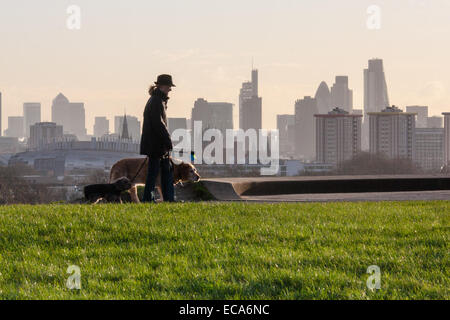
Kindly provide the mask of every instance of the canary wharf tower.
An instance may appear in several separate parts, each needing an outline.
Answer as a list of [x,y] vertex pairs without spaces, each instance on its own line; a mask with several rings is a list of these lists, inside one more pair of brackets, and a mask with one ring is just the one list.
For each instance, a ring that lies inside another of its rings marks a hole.
[[364,150],[368,150],[369,146],[369,123],[367,113],[370,112],[380,112],[388,106],[390,106],[389,101],[387,87],[383,65],[383,59],[371,59],[368,63],[368,68],[364,70],[364,120],[362,136],[362,146]]

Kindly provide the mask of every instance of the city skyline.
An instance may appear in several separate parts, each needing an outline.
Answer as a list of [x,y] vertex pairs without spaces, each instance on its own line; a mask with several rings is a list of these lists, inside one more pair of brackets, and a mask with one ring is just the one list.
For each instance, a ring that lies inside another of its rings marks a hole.
[[[263,128],[276,128],[276,114],[293,113],[294,102],[304,96],[312,96],[323,79],[331,86],[336,75],[347,75],[354,94],[354,108],[363,109],[363,70],[369,58],[383,58],[390,99],[395,106],[426,105],[430,107],[430,115],[438,115],[448,109],[450,102],[447,92],[450,87],[450,67],[447,62],[450,48],[444,41],[444,36],[450,33],[450,23],[446,17],[450,4],[444,1],[435,1],[431,4],[423,1],[349,1],[344,4],[331,1],[322,1],[301,4],[294,1],[283,1],[274,6],[268,1],[250,1],[239,4],[240,10],[236,14],[234,2],[198,1],[189,4],[178,1],[171,3],[148,3],[137,0],[133,6],[102,1],[76,1],[82,12],[82,30],[68,31],[65,25],[69,2],[63,1],[56,4],[45,1],[37,3],[5,2],[0,3],[0,29],[2,33],[2,49],[0,89],[3,93],[3,108],[2,127],[6,128],[7,117],[18,115],[23,102],[40,101],[43,108],[43,120],[51,120],[48,108],[56,92],[63,92],[74,100],[85,102],[88,133],[92,133],[95,116],[106,116],[111,119],[126,107],[129,114],[141,117],[147,97],[147,88],[160,73],[171,73],[178,86],[172,93],[168,111],[168,117],[188,117],[193,103],[199,96],[214,101],[225,101],[238,106],[239,87],[248,77],[252,59],[260,73],[259,94],[263,99]],[[159,10],[170,13],[172,18],[158,44],[147,43],[148,33],[165,18],[144,19],[150,10]],[[380,30],[367,29],[367,8],[371,5],[378,5],[383,16]],[[237,128],[237,113],[235,109],[234,124]],[[313,19],[319,13],[322,19]]]

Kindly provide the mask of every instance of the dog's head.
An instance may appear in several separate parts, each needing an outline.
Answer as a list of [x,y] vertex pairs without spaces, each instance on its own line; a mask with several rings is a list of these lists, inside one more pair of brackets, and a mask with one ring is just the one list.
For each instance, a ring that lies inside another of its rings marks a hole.
[[197,168],[196,170],[195,166],[190,163],[185,163],[180,160],[172,158],[172,161],[174,165],[174,178],[175,182],[197,182],[199,181],[201,177],[198,173]]
[[131,181],[126,177],[122,177],[113,182],[113,183],[118,191],[124,191],[129,190],[132,186]]

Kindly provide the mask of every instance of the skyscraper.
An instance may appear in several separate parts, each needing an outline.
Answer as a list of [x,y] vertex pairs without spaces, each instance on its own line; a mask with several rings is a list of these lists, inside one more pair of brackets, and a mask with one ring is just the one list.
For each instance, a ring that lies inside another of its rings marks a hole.
[[348,84],[348,76],[336,76],[335,82],[331,88],[331,104],[332,108],[339,108],[352,114],[353,104],[353,91],[349,89]]
[[428,107],[426,106],[406,106],[406,112],[417,113],[416,124],[416,128],[426,128],[427,126],[428,111]]
[[327,163],[337,165],[343,161],[352,159],[357,153],[361,151],[361,129],[362,115],[349,114],[347,111],[339,108],[335,108],[327,114],[319,114],[315,115],[316,123],[316,161],[323,163]]
[[427,118],[427,128],[443,128],[443,117],[437,116],[432,116]]
[[105,117],[95,117],[95,121],[93,130],[94,136],[98,138],[101,137],[106,134],[109,134],[109,120]]
[[414,160],[417,165],[424,170],[438,172],[444,163],[444,128],[418,128],[416,125],[415,134],[415,153]]
[[187,129],[187,119],[185,118],[168,118],[168,125],[169,133],[172,135],[175,130],[180,129]]
[[295,129],[296,135],[295,144],[295,148],[297,156],[305,160],[314,160],[315,156],[315,126],[314,115],[318,114],[317,103],[315,99],[309,96],[305,96],[304,98],[295,102]]
[[[178,136],[177,137],[173,136],[173,132],[178,129],[182,129],[187,130],[187,119],[185,118],[168,118],[168,129],[171,136],[172,140],[174,143],[174,145],[178,143],[180,140]],[[181,139],[185,139],[187,137],[184,137]]]
[[203,130],[210,129],[219,129],[224,136],[226,133],[226,129],[233,129],[233,104],[229,103],[221,102],[209,102],[202,98],[200,98],[195,101],[194,106],[192,110],[191,117],[191,128],[194,128],[194,121],[202,121],[202,126]]
[[24,135],[24,121],[23,116],[12,116],[8,117],[8,127],[5,131],[5,136],[8,137],[22,138]]
[[30,126],[35,124],[41,122],[41,104],[39,103],[24,103],[23,105],[24,127],[24,136],[28,138],[30,137]]
[[374,154],[381,153],[392,159],[403,158],[414,159],[415,147],[415,119],[416,113],[407,113],[394,106],[390,107],[387,107],[380,112],[370,112],[368,113],[370,124],[370,152]]
[[368,68],[364,70],[364,120],[362,134],[362,149],[365,150],[369,149],[369,118],[367,115],[368,112],[379,112],[390,105],[389,102],[387,87],[383,65],[383,59],[372,59],[368,61]]
[[279,132],[279,151],[280,155],[285,156],[292,155],[295,153],[293,141],[289,141],[289,126],[295,125],[295,115],[284,114],[280,115],[277,115],[277,128]]
[[63,127],[60,125],[56,125],[56,123],[50,122],[40,122],[34,124],[30,126],[30,138],[28,144],[30,148],[40,148],[46,144],[53,142],[57,139],[63,138]]
[[322,81],[319,86],[316,92],[315,97],[319,114],[326,114],[332,109],[331,100],[331,94],[328,86],[325,81]]
[[64,133],[68,133],[75,134],[80,140],[86,136],[85,119],[85,112],[84,103],[71,103],[61,92],[55,98],[52,103],[52,122],[63,126]]
[[246,130],[251,128],[256,130],[262,128],[262,98],[258,96],[258,70],[252,70],[252,78],[251,82],[244,82],[240,90],[239,101],[239,128]]

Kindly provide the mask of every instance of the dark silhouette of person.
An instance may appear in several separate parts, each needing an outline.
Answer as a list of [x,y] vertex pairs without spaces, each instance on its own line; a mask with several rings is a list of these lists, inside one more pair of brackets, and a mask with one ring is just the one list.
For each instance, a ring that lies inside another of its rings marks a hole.
[[171,75],[163,74],[158,76],[157,81],[150,87],[149,91],[150,97],[145,107],[143,125],[140,148],[140,154],[149,156],[148,167],[148,172],[144,191],[143,202],[155,202],[154,192],[156,179],[161,169],[161,184],[162,194],[165,201],[174,202],[173,166],[169,158],[169,152],[172,151],[173,147],[169,131],[168,132],[166,110],[167,108],[168,94],[174,86]]

